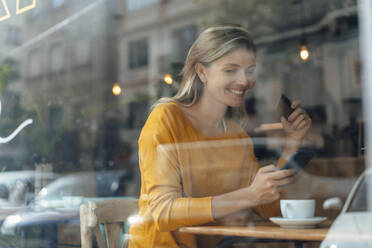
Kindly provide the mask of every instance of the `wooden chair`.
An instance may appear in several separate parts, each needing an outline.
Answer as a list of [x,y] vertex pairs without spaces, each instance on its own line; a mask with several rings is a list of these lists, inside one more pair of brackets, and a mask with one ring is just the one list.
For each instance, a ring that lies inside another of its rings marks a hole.
[[80,206],[80,219],[81,241],[82,248],[93,248],[93,236],[95,236],[99,248],[107,247],[108,248],[117,248],[122,241],[121,247],[127,247],[129,239],[123,240],[122,236],[124,228],[124,224],[127,220],[129,216],[136,214],[138,207],[138,200],[134,198],[130,198],[126,199],[115,199],[94,201],[86,203]]

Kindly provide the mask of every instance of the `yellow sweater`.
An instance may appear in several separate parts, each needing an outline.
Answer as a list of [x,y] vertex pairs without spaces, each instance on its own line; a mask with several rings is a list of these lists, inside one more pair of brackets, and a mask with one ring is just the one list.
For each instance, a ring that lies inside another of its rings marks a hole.
[[[177,232],[179,227],[212,223],[215,221],[212,215],[211,202],[212,196],[230,192],[249,185],[260,167],[254,154],[252,141],[242,129],[232,121],[227,122],[227,129],[224,135],[217,137],[208,137],[199,132],[185,115],[176,102],[159,105],[153,110],[142,130],[139,140],[139,162],[141,173],[141,194],[139,200],[139,217],[137,222],[131,225],[129,248],[174,247],[198,247],[203,241],[196,239],[194,235]],[[256,211],[264,218],[280,214],[278,201],[272,204],[257,207]],[[279,164],[283,163],[285,159],[280,159]]]

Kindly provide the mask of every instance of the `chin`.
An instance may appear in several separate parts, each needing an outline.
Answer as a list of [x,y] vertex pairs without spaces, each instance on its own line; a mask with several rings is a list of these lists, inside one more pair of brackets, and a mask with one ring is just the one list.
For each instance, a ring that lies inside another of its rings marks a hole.
[[241,102],[237,102],[226,104],[230,107],[235,108],[242,106],[243,102],[244,101],[239,101]]

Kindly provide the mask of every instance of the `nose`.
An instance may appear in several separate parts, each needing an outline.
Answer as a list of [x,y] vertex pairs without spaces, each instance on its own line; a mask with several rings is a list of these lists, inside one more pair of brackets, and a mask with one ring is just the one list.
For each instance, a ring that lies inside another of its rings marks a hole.
[[250,72],[245,72],[243,71],[239,76],[239,80],[238,82],[245,87],[251,88],[255,85],[256,79],[254,74]]

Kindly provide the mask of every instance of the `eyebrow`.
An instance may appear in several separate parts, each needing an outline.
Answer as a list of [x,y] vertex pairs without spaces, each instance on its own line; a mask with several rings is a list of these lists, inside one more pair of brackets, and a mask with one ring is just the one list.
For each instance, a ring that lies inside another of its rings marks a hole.
[[[227,63],[229,64],[224,64],[225,67],[231,66],[234,67],[240,67],[240,65],[231,63]],[[248,66],[248,68],[256,67],[256,64],[251,64],[253,65]]]

